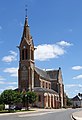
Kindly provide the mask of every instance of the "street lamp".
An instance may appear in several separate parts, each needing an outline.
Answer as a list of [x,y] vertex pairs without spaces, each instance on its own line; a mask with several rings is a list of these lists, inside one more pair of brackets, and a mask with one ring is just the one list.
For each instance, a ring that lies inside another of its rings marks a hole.
[[25,98],[26,106],[26,110],[29,110],[29,106],[28,95],[26,93]]

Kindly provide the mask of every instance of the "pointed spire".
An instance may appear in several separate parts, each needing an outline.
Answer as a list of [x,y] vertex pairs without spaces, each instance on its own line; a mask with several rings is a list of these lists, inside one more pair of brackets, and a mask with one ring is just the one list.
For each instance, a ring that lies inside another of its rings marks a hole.
[[30,38],[30,32],[28,22],[27,12],[27,8],[24,10],[26,11],[25,20],[23,32],[22,39],[25,37],[29,42]]

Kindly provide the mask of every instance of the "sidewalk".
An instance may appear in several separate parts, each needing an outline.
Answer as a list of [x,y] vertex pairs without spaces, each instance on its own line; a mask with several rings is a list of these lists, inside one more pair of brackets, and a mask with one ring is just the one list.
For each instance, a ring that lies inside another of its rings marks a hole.
[[72,114],[72,118],[75,120],[82,120],[82,111],[77,111],[79,112],[76,112]]
[[43,109],[33,108],[34,109],[30,109],[30,111],[23,111],[11,113],[1,113],[0,116],[6,115],[4,116],[9,115],[18,114],[16,115],[28,114],[26,115],[30,114],[39,113],[37,112],[41,113],[44,112],[42,113],[49,112],[60,112],[62,110],[62,111],[66,109]]

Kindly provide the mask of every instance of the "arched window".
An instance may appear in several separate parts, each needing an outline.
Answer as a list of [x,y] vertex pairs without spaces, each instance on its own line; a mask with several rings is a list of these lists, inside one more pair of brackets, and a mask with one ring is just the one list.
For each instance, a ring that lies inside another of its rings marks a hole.
[[44,87],[44,80],[43,82],[43,89]]
[[27,60],[28,58],[28,53],[27,49],[23,47],[22,52],[22,60]]
[[41,95],[38,96],[38,101],[41,102]]
[[24,48],[22,51],[22,60],[24,60]]
[[34,60],[34,54],[32,49],[31,52],[31,59]]
[[49,89],[51,89],[51,84],[49,84]]
[[48,85],[46,81],[46,87],[47,89],[48,87],[47,84]]
[[25,59],[28,59],[27,49],[25,49]]

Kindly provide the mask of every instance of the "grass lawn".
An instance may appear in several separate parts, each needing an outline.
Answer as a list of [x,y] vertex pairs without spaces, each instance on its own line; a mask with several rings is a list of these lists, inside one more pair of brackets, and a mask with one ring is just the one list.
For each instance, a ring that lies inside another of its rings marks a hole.
[[1,113],[10,113],[21,112],[25,112],[36,111],[34,110],[9,110],[11,111],[7,110],[3,110],[1,111],[0,112]]

